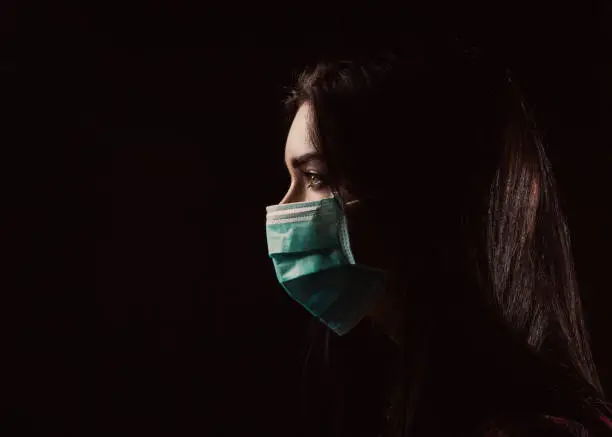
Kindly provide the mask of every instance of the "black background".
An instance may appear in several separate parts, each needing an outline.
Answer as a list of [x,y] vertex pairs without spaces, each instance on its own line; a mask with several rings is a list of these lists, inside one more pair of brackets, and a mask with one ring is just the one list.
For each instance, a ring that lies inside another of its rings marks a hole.
[[29,86],[23,99],[30,113],[25,135],[34,142],[25,147],[27,170],[19,180],[28,193],[22,220],[27,232],[13,258],[26,261],[18,272],[22,284],[32,285],[35,293],[23,292],[26,312],[14,324],[24,335],[12,336],[17,347],[10,406],[16,413],[23,434],[79,436],[190,435],[295,435],[299,382],[309,318],[278,286],[265,250],[265,206],[280,200],[288,184],[282,153],[287,127],[280,102],[299,69],[320,54],[348,46],[376,44],[394,33],[462,34],[505,58],[525,89],[544,130],[569,220],[595,357],[608,393],[612,391],[612,357],[609,346],[612,295],[608,277],[612,241],[610,195],[612,88],[610,8],[602,3],[527,7],[505,4],[494,10],[477,7],[414,9],[408,13],[351,9],[333,11],[305,6],[289,11],[228,4],[226,10],[145,2],[98,6],[66,5],[43,11],[26,39],[25,63],[19,73]]

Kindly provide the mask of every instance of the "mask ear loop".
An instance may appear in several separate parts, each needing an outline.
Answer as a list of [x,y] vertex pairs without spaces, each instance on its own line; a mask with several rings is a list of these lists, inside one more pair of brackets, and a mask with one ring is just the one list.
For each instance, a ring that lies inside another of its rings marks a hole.
[[332,193],[333,198],[342,212],[343,213],[339,215],[337,225],[338,229],[338,233],[340,241],[340,246],[342,247],[342,251],[347,261],[351,264],[355,264],[354,256],[350,247],[350,238],[348,233],[348,229],[347,218],[345,212],[345,206],[355,201],[344,202],[342,196],[338,190],[333,190]]
[[358,199],[353,200],[345,202],[340,192],[338,191],[333,191],[332,193],[333,197],[337,200],[339,205],[344,212],[345,208],[345,207],[360,202],[360,200]]

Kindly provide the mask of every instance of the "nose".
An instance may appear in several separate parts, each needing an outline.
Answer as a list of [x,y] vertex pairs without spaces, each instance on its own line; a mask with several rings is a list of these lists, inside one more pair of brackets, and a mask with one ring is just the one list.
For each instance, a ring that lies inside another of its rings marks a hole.
[[289,188],[285,195],[279,203],[280,205],[294,203],[298,202],[300,200],[294,183],[292,183]]

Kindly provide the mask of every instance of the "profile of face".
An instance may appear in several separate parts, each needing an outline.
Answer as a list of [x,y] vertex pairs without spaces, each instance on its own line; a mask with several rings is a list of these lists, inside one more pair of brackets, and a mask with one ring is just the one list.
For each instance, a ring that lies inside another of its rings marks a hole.
[[[335,192],[329,182],[332,179],[324,155],[314,144],[310,133],[315,114],[312,106],[307,102],[300,105],[292,121],[287,137],[285,147],[285,164],[291,178],[290,185],[279,205],[286,205],[298,203],[315,201],[332,198]],[[381,234],[373,231],[377,228],[367,212],[368,208],[364,208],[360,199],[354,197],[344,188],[342,183],[337,188],[342,197],[344,214],[347,219],[348,230],[351,251],[357,264],[380,270],[387,270],[384,260],[384,249],[380,246]],[[369,316],[375,316],[381,312],[381,299],[377,299],[369,308]],[[357,297],[360,293],[358,285],[355,291]]]
[[[290,186],[279,204],[286,204],[311,201],[332,197],[333,193],[329,183],[330,177],[324,156],[317,149],[313,143],[310,133],[310,128],[314,115],[312,106],[307,101],[299,107],[294,117],[287,136],[285,148],[285,164],[291,178]],[[340,185],[339,190],[344,200],[349,202],[357,199],[357,202],[346,205],[345,210],[347,217],[352,250],[357,262],[368,266],[387,270],[393,262],[388,256],[389,241],[393,239],[383,235],[384,229],[376,223],[377,210],[345,190]]]

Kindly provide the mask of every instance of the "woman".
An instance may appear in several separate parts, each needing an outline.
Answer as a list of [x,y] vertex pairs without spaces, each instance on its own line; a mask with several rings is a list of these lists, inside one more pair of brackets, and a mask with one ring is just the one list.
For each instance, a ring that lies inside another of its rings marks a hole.
[[[331,386],[315,386],[314,411],[305,423],[305,435],[478,436],[612,435],[612,422],[590,353],[573,267],[567,227],[557,199],[553,175],[532,117],[508,72],[471,54],[440,50],[408,56],[386,54],[335,62],[323,62],[301,75],[287,102],[293,116],[285,148],[285,161],[292,183],[279,205],[267,207],[267,244],[279,280],[289,294],[340,337],[328,338]],[[379,329],[373,331],[360,322],[365,316]],[[373,336],[381,330],[392,346]]]

